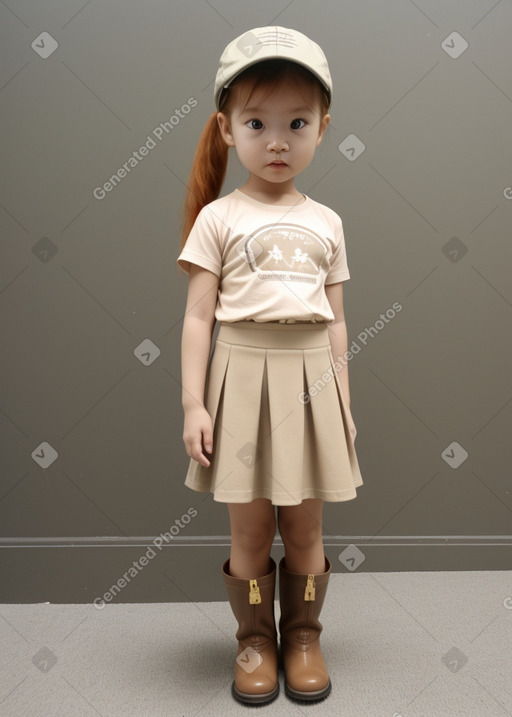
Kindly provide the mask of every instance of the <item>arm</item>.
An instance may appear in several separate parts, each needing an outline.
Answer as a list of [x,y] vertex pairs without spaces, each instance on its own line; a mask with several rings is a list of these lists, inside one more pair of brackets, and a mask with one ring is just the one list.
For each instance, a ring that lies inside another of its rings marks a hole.
[[[348,338],[343,303],[343,282],[325,285],[325,291],[334,315],[334,319],[332,323],[328,324],[329,335],[332,353],[335,361],[343,361],[337,357],[343,357],[348,347]],[[348,404],[349,414],[350,431],[354,440],[357,432],[350,411],[350,397],[348,367],[348,363],[342,363],[342,367],[338,375],[340,380],[343,394]]]
[[[347,328],[345,320],[343,302],[343,285],[341,281],[337,283],[324,286],[326,294],[334,315],[334,321],[328,325],[329,335],[333,356],[336,361],[346,353],[348,346]],[[341,383],[343,392],[350,407],[350,398],[348,368],[348,364],[344,364],[338,375]]]
[[183,325],[181,352],[182,382],[182,404],[185,416],[183,439],[189,456],[200,462],[203,466],[208,467],[211,462],[203,455],[203,445],[206,452],[211,453],[213,437],[212,421],[204,405],[204,398],[208,360],[211,347],[211,340],[215,318],[215,311],[219,278],[213,273],[191,262],[187,300]]

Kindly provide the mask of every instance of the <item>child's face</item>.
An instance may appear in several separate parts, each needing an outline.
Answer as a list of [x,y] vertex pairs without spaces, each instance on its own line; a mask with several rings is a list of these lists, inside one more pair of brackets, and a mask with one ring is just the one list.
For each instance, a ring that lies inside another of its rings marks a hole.
[[[330,118],[328,114],[321,118],[320,112],[319,93],[304,82],[301,95],[293,85],[284,82],[270,95],[265,97],[268,91],[262,88],[255,91],[243,112],[238,99],[238,91],[236,92],[230,116],[218,112],[217,116],[222,135],[227,144],[236,148],[237,154],[242,164],[252,175],[259,178],[259,184],[269,190],[276,189],[275,185],[283,183],[292,184],[294,178],[309,165],[313,158],[316,148],[321,142]],[[286,164],[271,164],[279,159]]]

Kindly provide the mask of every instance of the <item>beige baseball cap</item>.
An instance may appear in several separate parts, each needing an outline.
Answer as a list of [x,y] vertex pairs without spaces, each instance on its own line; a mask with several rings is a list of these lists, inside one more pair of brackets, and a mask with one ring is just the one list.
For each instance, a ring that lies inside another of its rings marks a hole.
[[277,26],[267,26],[250,30],[241,35],[228,44],[221,56],[214,86],[214,97],[215,105],[218,111],[222,91],[246,68],[264,60],[273,59],[286,59],[301,65],[313,73],[324,86],[332,99],[332,82],[327,60],[320,46],[303,34],[295,30]]

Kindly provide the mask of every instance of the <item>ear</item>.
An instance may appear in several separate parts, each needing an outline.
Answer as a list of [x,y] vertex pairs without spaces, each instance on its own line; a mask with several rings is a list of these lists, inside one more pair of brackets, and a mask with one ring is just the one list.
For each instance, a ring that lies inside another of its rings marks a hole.
[[316,146],[319,146],[323,138],[325,132],[330,121],[331,117],[329,114],[326,114],[322,119],[320,124],[319,133],[316,144]]
[[228,117],[222,112],[217,112],[217,120],[221,134],[225,142],[229,146],[235,146],[235,144],[231,131]]

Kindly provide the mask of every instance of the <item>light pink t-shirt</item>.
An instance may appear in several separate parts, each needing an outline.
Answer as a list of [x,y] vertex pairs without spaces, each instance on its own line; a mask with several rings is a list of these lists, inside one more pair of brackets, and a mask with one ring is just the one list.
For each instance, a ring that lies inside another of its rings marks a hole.
[[241,320],[294,322],[298,321],[331,322],[334,317],[323,286],[349,279],[342,220],[333,210],[304,195],[305,199],[292,206],[269,205],[256,200],[236,188],[232,193],[213,201],[200,211],[176,263],[188,274],[191,262],[209,270],[220,277],[215,318],[219,321],[232,322]]

